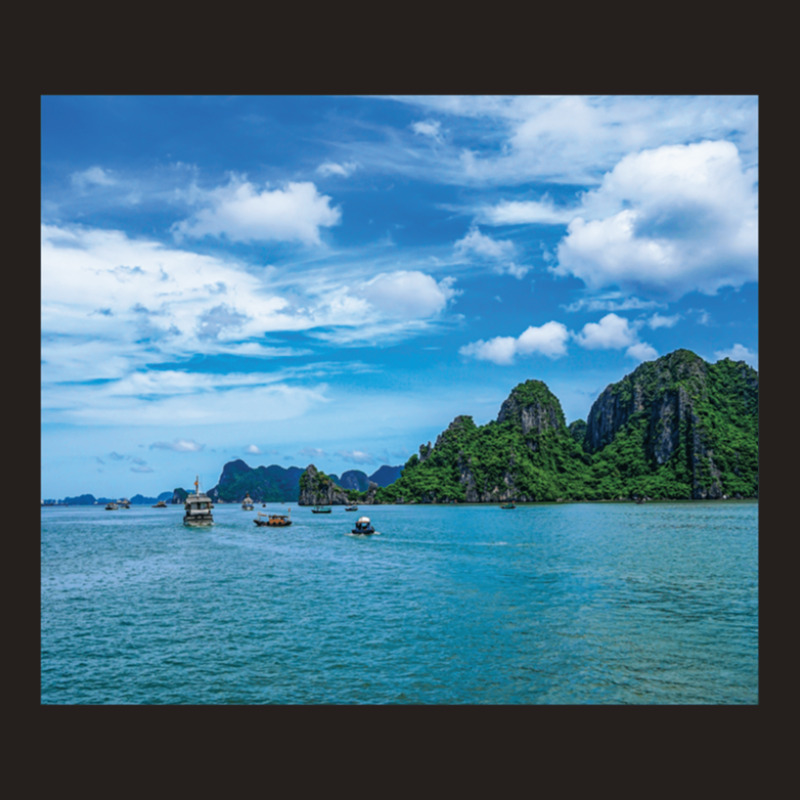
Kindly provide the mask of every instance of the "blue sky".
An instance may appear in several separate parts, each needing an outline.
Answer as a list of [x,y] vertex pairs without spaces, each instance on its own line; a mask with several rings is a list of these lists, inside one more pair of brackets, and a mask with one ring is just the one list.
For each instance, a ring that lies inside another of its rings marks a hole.
[[224,463],[239,457],[251,465],[315,466],[330,473],[402,463],[461,413],[488,423],[515,384],[530,378],[543,380],[560,400],[568,422],[585,417],[598,393],[643,362],[683,347],[711,362],[727,356],[758,367],[758,97],[747,96],[64,96],[41,97],[41,497],[154,495],[199,480],[206,489],[216,484]]

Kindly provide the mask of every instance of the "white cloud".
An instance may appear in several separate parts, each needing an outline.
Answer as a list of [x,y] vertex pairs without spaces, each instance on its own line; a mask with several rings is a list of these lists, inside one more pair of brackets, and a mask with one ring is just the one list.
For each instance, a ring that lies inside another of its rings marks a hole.
[[418,121],[412,124],[411,128],[416,134],[430,138],[431,138],[438,142],[442,142],[441,123],[438,121],[424,120],[426,121]]
[[736,146],[726,141],[708,141],[695,144],[667,146],[626,156],[604,178],[601,187],[583,197],[582,215],[570,222],[566,235],[557,248],[558,264],[552,270],[555,274],[579,277],[591,290],[614,286],[627,291],[651,292],[675,298],[694,290],[713,295],[722,286],[738,286],[758,278],[758,217],[757,178],[754,172],[744,170]]
[[630,346],[626,351],[626,355],[640,362],[648,360],[652,360],[658,357],[658,352],[650,345],[644,342],[638,342],[635,344]]
[[[451,181],[517,184],[545,179],[568,184],[594,184],[627,153],[690,141],[728,139],[736,142],[748,165],[758,162],[758,98],[754,96],[634,96],[427,96],[401,96],[392,99],[444,114],[478,120],[501,138],[501,146],[482,156],[466,142],[457,155],[425,164],[425,169],[438,171]],[[409,164],[409,168],[420,169],[419,164]]]
[[590,311],[620,311],[646,309],[657,307],[666,307],[667,304],[652,300],[642,300],[636,297],[626,296],[619,292],[610,292],[590,298],[580,298],[567,305],[560,306],[567,312]]
[[515,356],[538,353],[553,359],[566,355],[567,351],[566,344],[570,335],[566,327],[561,323],[550,321],[539,327],[530,326],[518,337],[495,337],[487,341],[479,340],[468,344],[460,348],[459,353],[464,356],[492,362],[499,365],[508,365],[514,363]]
[[327,162],[318,166],[316,171],[321,175],[326,176],[330,176],[334,175],[344,177],[349,177],[357,168],[357,164],[354,162],[347,162],[342,164],[331,162]]
[[84,189],[91,185],[102,186],[112,186],[117,182],[108,171],[98,166],[94,166],[83,171],[71,174],[71,182],[80,189]]
[[638,329],[644,324],[641,320],[632,324],[628,320],[613,313],[608,313],[597,323],[587,323],[580,332],[574,335],[574,339],[580,346],[590,350],[599,349],[626,349],[626,355],[639,361],[657,358],[658,352],[649,344],[638,339]]
[[664,327],[669,328],[673,327],[680,319],[682,315],[678,314],[670,316],[665,316],[655,313],[646,321],[648,326],[653,330]]
[[748,348],[736,342],[730,349],[716,351],[714,354],[717,360],[728,358],[734,361],[744,361],[758,371],[758,353],[752,351]]
[[222,390],[216,387],[208,376],[186,375],[198,379],[197,388],[206,377],[206,386],[190,391],[153,396],[143,403],[140,396],[131,393],[115,382],[101,386],[93,386],[88,396],[84,387],[78,386],[43,387],[41,402],[43,419],[55,423],[74,423],[90,426],[120,424],[127,427],[160,426],[174,427],[178,419],[182,425],[195,426],[218,425],[221,420],[229,420],[234,412],[237,419],[245,419],[251,424],[273,423],[301,417],[312,408],[327,402],[327,386],[303,387],[279,383],[267,385],[243,385]]
[[249,444],[245,449],[246,454],[260,454],[262,452],[258,446],[254,444]]
[[177,452],[199,452],[203,450],[205,446],[191,439],[176,439],[171,442],[155,442],[150,445],[150,449],[165,449]]
[[470,255],[474,255],[480,260],[492,263],[492,271],[501,274],[510,274],[519,279],[523,278],[531,267],[516,264],[512,259],[516,253],[516,245],[510,240],[497,240],[480,232],[478,228],[472,228],[463,238],[455,242],[454,248],[457,255],[463,257]]
[[327,454],[325,450],[318,448],[313,448],[307,447],[299,450],[299,455],[306,456],[312,458],[317,458],[325,457]]
[[349,451],[338,451],[337,454],[344,460],[351,463],[360,464],[372,464],[377,462],[374,456],[363,451],[355,450]]
[[509,240],[496,240],[481,233],[478,228],[473,228],[461,239],[456,242],[454,246],[458,254],[474,253],[482,257],[497,260],[508,259],[513,257],[516,248],[513,242]]
[[540,353],[551,358],[557,358],[567,354],[566,346],[569,336],[566,326],[558,322],[550,321],[537,328],[533,326],[528,327],[517,339],[517,352],[524,355],[535,353]]
[[568,224],[576,215],[576,208],[558,207],[549,200],[542,201],[503,201],[494,206],[488,206],[481,208],[478,212],[478,218],[483,223],[496,226],[505,225],[534,224],[561,225]]
[[468,344],[460,348],[459,353],[464,356],[472,357],[478,360],[487,360],[499,365],[508,365],[513,363],[516,352],[517,339],[513,337],[495,337],[487,341],[480,340]]
[[637,333],[630,325],[628,320],[610,312],[597,323],[587,323],[581,332],[575,336],[576,341],[583,347],[587,349],[619,349],[633,345],[637,339]]
[[318,193],[316,186],[309,182],[291,182],[281,189],[260,189],[235,175],[227,185],[198,195],[197,202],[204,206],[188,219],[175,224],[171,230],[179,240],[185,237],[224,236],[233,241],[296,241],[308,244],[321,244],[320,228],[337,225],[342,218],[339,207],[331,207],[331,198]]
[[423,272],[402,270],[388,273],[382,273],[363,283],[354,291],[368,301],[370,305],[388,317],[424,318],[440,314],[446,307],[448,302],[458,294],[453,288],[454,278],[445,278],[437,282],[433,277]]

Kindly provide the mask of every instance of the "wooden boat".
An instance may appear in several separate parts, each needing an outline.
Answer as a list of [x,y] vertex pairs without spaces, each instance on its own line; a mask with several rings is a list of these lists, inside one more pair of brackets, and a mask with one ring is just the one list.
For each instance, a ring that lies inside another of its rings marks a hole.
[[152,506],[152,508],[167,508],[167,504],[164,500],[161,500]]
[[358,519],[355,526],[352,530],[352,534],[370,535],[376,533],[375,529],[372,525],[369,518],[365,516],[363,516]]
[[[257,526],[278,527],[284,527],[292,524],[289,515],[275,514],[270,514],[266,515],[258,511],[258,517],[253,521]],[[266,520],[262,518],[266,516]]]
[[105,510],[118,510],[118,505],[114,502],[110,502],[105,506]]
[[187,495],[185,503],[185,512],[183,520],[184,525],[195,527],[203,527],[213,525],[213,517],[211,510],[213,507],[211,500],[207,495],[199,491],[199,478],[196,478],[195,484],[195,493]]
[[513,502],[509,502],[500,506],[501,509],[512,509],[516,508],[515,504]]
[[356,511],[358,510],[358,506],[357,505],[353,505],[351,506],[347,506],[345,509],[345,511]]
[[330,507],[317,505],[312,508],[312,513],[331,513],[332,509]]

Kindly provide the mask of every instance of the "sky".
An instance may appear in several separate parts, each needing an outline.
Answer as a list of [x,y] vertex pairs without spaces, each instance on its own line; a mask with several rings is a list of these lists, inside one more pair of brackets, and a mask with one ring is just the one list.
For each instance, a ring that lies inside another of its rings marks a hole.
[[543,380],[560,401],[568,423],[586,417],[598,394],[642,363],[685,347],[711,363],[726,357],[758,367],[758,96],[522,96],[46,95],[41,97],[41,497],[50,500],[87,493],[100,497],[154,496],[178,487],[212,489],[227,462],[317,468],[332,474],[401,464],[464,413],[481,426],[494,418],[513,387],[528,379]]

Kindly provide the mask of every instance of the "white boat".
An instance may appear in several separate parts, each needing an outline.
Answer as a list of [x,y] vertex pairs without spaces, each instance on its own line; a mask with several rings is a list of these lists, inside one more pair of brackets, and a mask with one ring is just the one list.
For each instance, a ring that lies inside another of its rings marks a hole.
[[185,501],[185,514],[183,520],[184,525],[191,526],[208,526],[213,525],[213,518],[212,511],[213,505],[209,496],[199,491],[199,478],[196,478],[195,484],[195,493],[188,494]]
[[370,519],[366,516],[362,516],[357,521],[355,526],[352,530],[352,534],[370,535],[376,533],[375,529],[371,523]]

